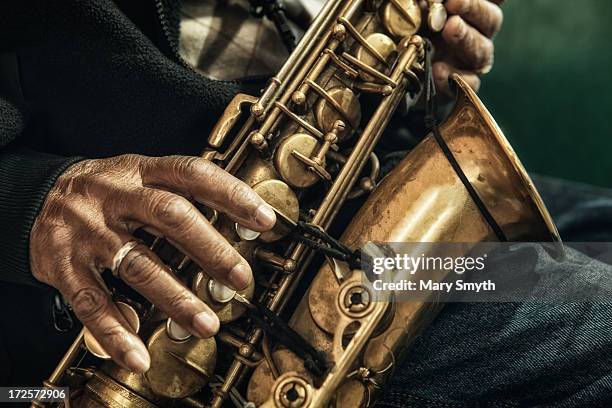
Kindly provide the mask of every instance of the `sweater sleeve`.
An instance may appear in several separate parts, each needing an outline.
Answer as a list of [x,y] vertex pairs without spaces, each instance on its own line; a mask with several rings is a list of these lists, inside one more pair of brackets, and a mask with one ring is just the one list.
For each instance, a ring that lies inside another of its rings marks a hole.
[[40,286],[44,285],[31,276],[29,258],[29,241],[31,229],[47,194],[57,178],[66,168],[80,159],[76,157],[68,158],[34,151],[18,145],[19,137],[24,131],[24,114],[15,104],[0,95],[0,281]]

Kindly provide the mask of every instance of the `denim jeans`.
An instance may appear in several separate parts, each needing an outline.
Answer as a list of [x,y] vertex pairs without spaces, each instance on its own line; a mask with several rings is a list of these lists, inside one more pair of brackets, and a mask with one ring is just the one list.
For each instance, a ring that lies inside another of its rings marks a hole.
[[[378,401],[377,407],[443,407],[448,408],[481,407],[612,407],[612,298],[609,303],[593,303],[581,302],[552,304],[530,302],[522,303],[449,303],[435,321],[415,342],[397,369]],[[609,242],[612,238],[612,191],[541,177],[533,178],[557,225],[564,242]],[[558,272],[568,279],[593,279],[593,275],[606,273],[607,285],[612,285],[607,264],[595,271],[591,268],[567,270],[557,264]]]

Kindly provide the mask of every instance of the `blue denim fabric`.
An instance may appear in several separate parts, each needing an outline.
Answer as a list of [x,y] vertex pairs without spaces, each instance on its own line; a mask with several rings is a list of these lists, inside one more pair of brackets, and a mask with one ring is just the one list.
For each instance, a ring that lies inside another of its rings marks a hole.
[[[609,304],[595,303],[546,304],[542,303],[458,303],[448,304],[433,324],[415,342],[379,399],[377,406],[390,408],[409,407],[612,407],[612,298]],[[565,242],[609,242],[612,238],[612,191],[541,177],[533,177]],[[600,276],[594,277],[598,272],[591,269],[572,270],[556,264],[555,271],[573,280],[607,278]],[[610,271],[604,267],[598,271]]]

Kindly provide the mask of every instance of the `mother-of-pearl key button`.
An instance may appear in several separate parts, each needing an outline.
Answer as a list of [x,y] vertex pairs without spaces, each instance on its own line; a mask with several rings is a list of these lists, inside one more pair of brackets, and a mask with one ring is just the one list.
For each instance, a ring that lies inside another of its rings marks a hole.
[[191,337],[191,333],[183,328],[183,327],[170,318],[168,317],[166,325],[166,332],[169,338],[176,341],[185,341]]
[[235,227],[236,231],[241,240],[248,241],[252,241],[256,239],[260,236],[260,232],[254,231],[247,228],[237,223],[236,222]]
[[213,279],[210,279],[208,283],[208,290],[210,295],[213,300],[219,303],[226,303],[230,301],[235,297],[236,291],[232,289]]

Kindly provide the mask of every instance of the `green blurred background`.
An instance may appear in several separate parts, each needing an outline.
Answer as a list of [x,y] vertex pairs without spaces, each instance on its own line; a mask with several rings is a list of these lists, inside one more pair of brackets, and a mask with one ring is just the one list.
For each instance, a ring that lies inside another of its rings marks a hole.
[[612,135],[610,122],[612,118],[612,0],[509,0],[504,5],[505,18],[503,30],[496,39],[496,57],[494,70],[484,79],[480,94],[529,171],[612,188]]

